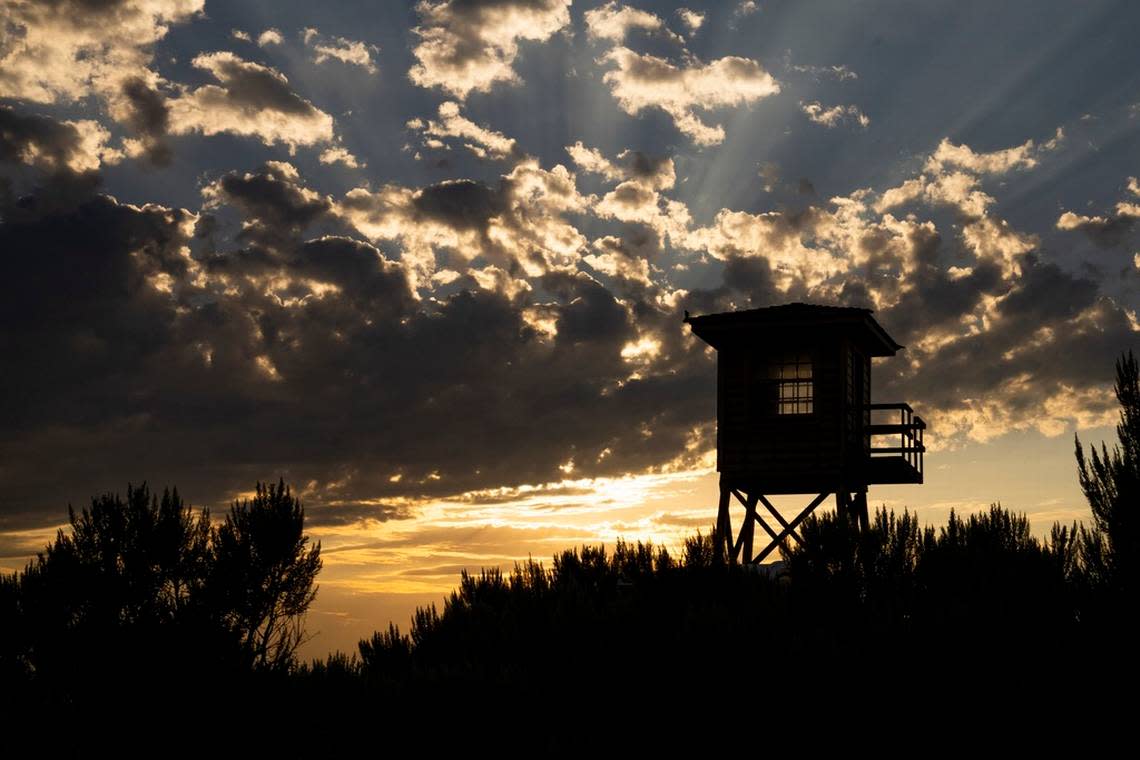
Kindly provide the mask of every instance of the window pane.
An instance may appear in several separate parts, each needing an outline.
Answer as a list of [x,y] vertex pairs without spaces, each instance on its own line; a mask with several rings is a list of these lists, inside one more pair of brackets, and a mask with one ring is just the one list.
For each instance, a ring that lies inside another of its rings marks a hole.
[[775,357],[766,367],[765,375],[769,381],[777,386],[768,397],[774,399],[775,413],[780,415],[789,414],[811,414],[813,410],[813,369],[810,355],[805,353],[790,353],[782,357]]

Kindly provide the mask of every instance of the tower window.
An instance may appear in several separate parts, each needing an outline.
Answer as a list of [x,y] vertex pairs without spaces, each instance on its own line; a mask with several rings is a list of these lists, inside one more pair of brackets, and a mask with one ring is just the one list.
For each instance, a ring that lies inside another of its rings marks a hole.
[[780,415],[809,414],[813,413],[813,395],[812,362],[809,354],[790,354],[776,358],[769,366],[768,378],[775,386],[775,412]]

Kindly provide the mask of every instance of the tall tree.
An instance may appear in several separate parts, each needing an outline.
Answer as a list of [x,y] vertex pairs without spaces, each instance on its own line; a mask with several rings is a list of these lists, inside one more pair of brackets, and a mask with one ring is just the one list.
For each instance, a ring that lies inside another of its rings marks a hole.
[[276,486],[257,484],[254,499],[235,502],[222,525],[218,527],[213,541],[210,586],[212,608],[223,611],[223,622],[240,638],[255,667],[286,668],[292,664],[296,648],[304,639],[304,615],[318,592],[314,580],[322,565],[319,543],[310,546],[308,536],[303,533],[303,507],[282,480]]
[[175,491],[153,496],[145,484],[137,488],[128,485],[125,502],[117,493],[94,498],[90,507],[77,511],[69,507],[70,530],[62,530],[15,581],[15,618],[9,622],[20,660],[50,688],[68,691],[72,685],[155,676],[178,664],[172,654],[194,629],[194,602],[205,581],[210,526],[208,514],[191,510]]
[[1094,581],[1122,591],[1136,589],[1137,557],[1140,547],[1140,368],[1131,350],[1116,361],[1115,395],[1120,405],[1120,421],[1116,428],[1119,443],[1110,452],[1103,442],[1099,453],[1093,446],[1087,459],[1078,436],[1075,443],[1080,485],[1089,503],[1093,519],[1093,529],[1084,533],[1084,565]]

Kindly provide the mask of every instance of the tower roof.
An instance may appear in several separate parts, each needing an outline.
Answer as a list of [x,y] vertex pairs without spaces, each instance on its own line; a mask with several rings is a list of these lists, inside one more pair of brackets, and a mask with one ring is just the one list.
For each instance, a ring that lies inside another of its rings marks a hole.
[[892,356],[903,348],[892,339],[873,317],[871,309],[796,303],[692,317],[686,312],[684,322],[689,324],[693,333],[718,350],[727,344],[754,339],[761,336],[791,333],[797,334],[831,332],[845,333],[862,344],[871,356]]

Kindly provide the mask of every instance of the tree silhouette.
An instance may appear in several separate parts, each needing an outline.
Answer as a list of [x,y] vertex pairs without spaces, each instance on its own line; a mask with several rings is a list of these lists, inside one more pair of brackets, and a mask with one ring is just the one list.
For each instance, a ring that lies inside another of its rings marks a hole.
[[134,685],[171,675],[170,670],[190,667],[191,653],[175,659],[170,653],[199,638],[197,601],[205,581],[210,530],[208,513],[194,513],[173,490],[152,496],[145,483],[138,488],[128,485],[126,500],[110,493],[99,497],[79,512],[69,507],[70,531],[59,530],[55,540],[11,583],[11,644],[15,659],[53,693],[73,695],[76,686],[93,686],[111,680]]
[[286,668],[292,663],[296,648],[304,639],[303,617],[317,592],[314,580],[322,565],[319,543],[308,547],[309,538],[303,532],[303,507],[281,480],[277,486],[257,484],[254,499],[235,502],[222,525],[217,528],[213,542],[209,585],[211,607],[222,612],[222,622],[239,637],[255,667]]
[[314,579],[321,566],[318,546],[309,546],[303,531],[303,508],[283,483],[257,487],[254,500],[236,502],[222,524],[212,527],[208,512],[190,509],[175,490],[153,496],[146,486],[128,486],[126,499],[111,493],[93,499],[90,508],[69,511],[69,524],[22,572],[0,580],[0,676],[29,684],[48,702],[98,703],[110,690],[143,709],[161,696],[186,701],[202,690],[216,690],[219,683],[237,683],[253,668],[287,671],[295,664],[295,649],[304,638],[303,615],[316,594]]
[[1089,503],[1093,518],[1093,528],[1083,532],[1083,555],[1085,570],[1092,584],[1121,591],[1136,589],[1136,560],[1140,544],[1140,368],[1134,355],[1130,351],[1117,360],[1114,392],[1121,407],[1120,421],[1116,427],[1119,443],[1110,452],[1103,442],[1100,453],[1092,447],[1090,458],[1086,459],[1079,437],[1074,437],[1080,485]]

